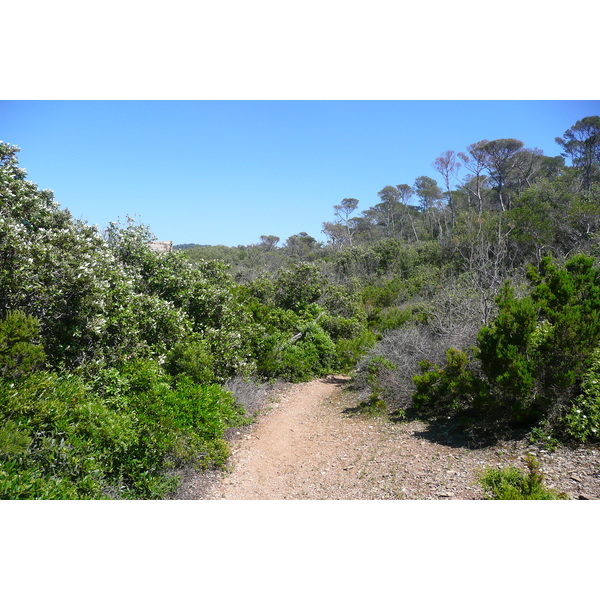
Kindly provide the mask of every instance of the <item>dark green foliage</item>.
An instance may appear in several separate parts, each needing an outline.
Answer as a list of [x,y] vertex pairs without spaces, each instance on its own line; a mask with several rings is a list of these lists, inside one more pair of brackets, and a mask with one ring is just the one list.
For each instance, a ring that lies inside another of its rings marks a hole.
[[0,456],[5,458],[26,453],[29,446],[32,440],[24,431],[20,430],[18,425],[14,421],[8,420],[0,427]]
[[369,330],[365,328],[359,336],[351,338],[341,338],[336,341],[337,370],[343,373],[348,373],[354,370],[359,360],[374,346],[377,337]]
[[322,376],[332,373],[337,367],[337,348],[329,336],[318,324],[309,322],[300,325],[298,333],[290,338],[288,334],[275,334],[270,337],[270,347],[259,364],[259,373],[276,377],[293,382],[306,381],[316,376]]
[[512,288],[507,283],[496,300],[501,311],[489,326],[483,326],[478,335],[478,356],[483,374],[490,386],[490,394],[480,400],[481,410],[500,415],[505,415],[509,421],[516,422],[542,416],[531,413],[536,374],[536,365],[530,358],[530,352],[534,350],[531,343],[538,324],[538,312],[531,297],[516,299]]
[[175,377],[186,377],[197,383],[212,383],[215,381],[214,366],[215,360],[210,351],[207,341],[202,339],[197,339],[191,338],[177,343],[167,354],[164,366],[165,370],[171,375]]
[[565,131],[564,136],[554,138],[564,151],[562,156],[571,158],[574,168],[578,171],[582,188],[589,190],[593,181],[600,179],[600,116],[588,116],[579,120],[570,128]]
[[273,300],[276,305],[281,308],[296,311],[304,309],[319,299],[324,291],[325,283],[324,278],[315,266],[307,263],[298,263],[293,269],[281,271],[274,281],[273,288]]
[[373,341],[367,330],[366,317],[357,293],[346,287],[329,284],[314,265],[302,263],[277,273],[272,277],[263,276],[254,280],[240,296],[252,317],[254,324],[249,338],[253,353],[257,358],[257,373],[264,378],[276,377],[293,381],[304,381],[316,376],[323,376],[338,370],[347,370],[355,364],[356,358]]
[[420,364],[422,374],[414,377],[416,391],[413,396],[414,407],[420,414],[428,417],[453,416],[473,406],[484,394],[484,383],[470,370],[469,356],[464,352],[451,348],[446,351],[446,362],[443,368],[425,361]]
[[7,451],[0,486],[3,499],[53,498],[99,498],[104,496],[103,490],[115,468],[120,452],[127,453],[134,438],[131,434],[131,418],[114,413],[90,397],[81,379],[67,375],[62,377],[47,373],[40,373],[22,379],[16,384],[0,383],[0,391],[2,418],[10,417],[18,427],[20,434],[30,439],[26,452]]
[[26,315],[22,310],[9,311],[4,319],[0,320],[0,377],[14,379],[25,375],[39,367],[45,358],[45,353],[39,342],[40,338],[39,328],[40,328],[39,320],[34,317]]
[[533,300],[539,308],[539,322],[549,324],[549,331],[538,344],[535,352],[539,356],[538,367],[542,371],[537,375],[546,390],[558,390],[546,396],[548,402],[558,400],[557,393],[570,392],[574,385],[579,383],[583,374],[590,367],[590,359],[594,350],[600,342],[600,275],[592,257],[578,255],[568,261],[562,269],[557,267],[550,259],[544,259],[538,272],[530,270],[530,278],[535,285],[531,295]]
[[[512,287],[506,283],[497,298],[499,313],[489,325],[482,327],[478,335],[476,353],[477,365],[468,365],[464,353],[449,351],[445,366],[424,365],[425,373],[414,378],[417,389],[414,399],[415,407],[427,414],[453,414],[459,408],[469,409],[477,415],[480,421],[532,426],[543,422],[548,431],[563,437],[571,437],[582,441],[596,436],[598,417],[596,389],[597,349],[600,343],[600,275],[592,258],[577,254],[560,268],[549,258],[544,259],[539,269],[531,268],[528,275],[533,286],[529,295],[517,299]],[[580,414],[584,415],[589,424],[584,424]]]

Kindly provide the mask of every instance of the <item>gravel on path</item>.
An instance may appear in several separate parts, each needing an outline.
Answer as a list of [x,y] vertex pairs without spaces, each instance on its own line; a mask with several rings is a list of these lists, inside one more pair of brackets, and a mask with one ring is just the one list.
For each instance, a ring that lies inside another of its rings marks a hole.
[[435,435],[426,423],[417,421],[395,423],[385,418],[360,415],[352,411],[357,405],[356,396],[343,390],[348,379],[343,377],[330,377],[305,383],[295,384],[280,393],[253,425],[232,432],[230,468],[227,472],[211,471],[186,475],[175,499],[240,500],[374,500],[483,499],[485,494],[476,480],[484,468],[514,466],[524,469],[526,454],[534,454],[538,460],[548,486],[565,493],[572,499],[600,499],[600,449],[593,447],[575,449],[561,448],[554,452],[547,452],[530,444],[526,439],[506,441],[484,448],[471,448],[447,437]]

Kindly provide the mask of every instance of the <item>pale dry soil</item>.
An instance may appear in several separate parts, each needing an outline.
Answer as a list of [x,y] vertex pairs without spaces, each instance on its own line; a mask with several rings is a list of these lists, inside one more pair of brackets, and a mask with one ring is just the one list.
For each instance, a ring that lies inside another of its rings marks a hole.
[[271,400],[253,425],[230,432],[232,452],[228,471],[188,474],[174,499],[241,500],[317,500],[484,499],[483,491],[476,480],[483,468],[515,466],[524,470],[526,454],[534,454],[539,461],[548,487],[566,493],[572,499],[600,499],[600,447],[591,447],[574,449],[562,448],[554,452],[545,451],[523,439],[507,441],[483,448],[473,448],[421,422],[392,422],[388,419],[357,414],[349,411],[357,405],[356,396],[343,390],[347,378],[331,377],[290,386]]

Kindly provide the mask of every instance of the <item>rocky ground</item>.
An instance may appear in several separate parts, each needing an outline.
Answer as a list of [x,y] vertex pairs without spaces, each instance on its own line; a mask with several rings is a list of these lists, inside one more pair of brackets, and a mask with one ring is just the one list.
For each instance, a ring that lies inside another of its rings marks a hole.
[[530,444],[526,438],[507,441],[483,448],[474,448],[443,426],[432,427],[422,422],[392,422],[387,419],[362,415],[356,412],[357,397],[343,389],[347,379],[332,377],[325,379],[289,386],[268,402],[254,425],[228,432],[233,447],[229,471],[197,473],[185,476],[175,499],[272,499],[433,500],[484,499],[483,490],[477,482],[478,475],[487,467],[515,466],[524,470],[526,454],[534,454],[540,465],[548,487],[567,494],[570,499],[600,499],[600,447],[574,449],[564,448],[551,452]]

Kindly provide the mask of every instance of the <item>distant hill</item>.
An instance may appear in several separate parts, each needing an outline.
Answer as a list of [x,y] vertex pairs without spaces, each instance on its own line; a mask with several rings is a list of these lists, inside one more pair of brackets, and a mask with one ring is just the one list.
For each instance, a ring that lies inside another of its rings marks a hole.
[[192,243],[188,243],[186,244],[181,244],[175,245],[173,246],[173,250],[185,250],[196,247],[206,247],[209,245],[203,245]]

